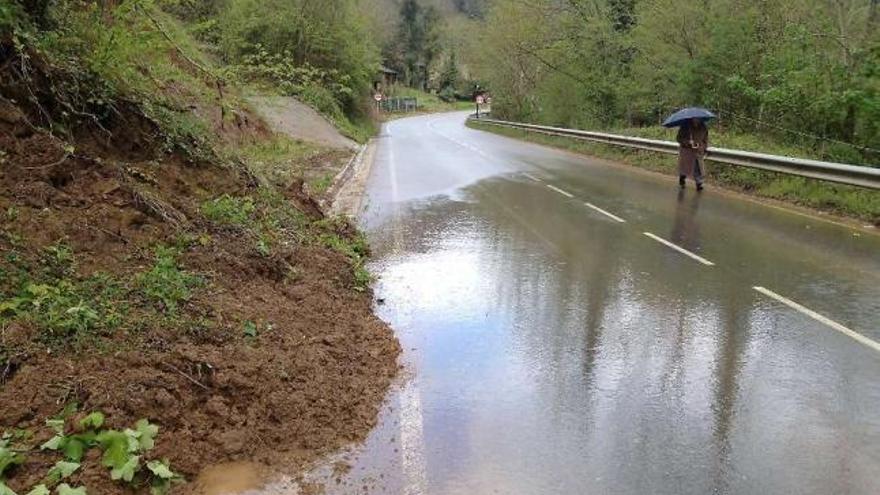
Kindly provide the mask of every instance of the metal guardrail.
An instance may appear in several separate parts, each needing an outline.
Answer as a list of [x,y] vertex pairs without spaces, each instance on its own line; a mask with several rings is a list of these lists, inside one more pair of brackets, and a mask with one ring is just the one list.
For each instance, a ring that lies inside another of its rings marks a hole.
[[[872,189],[880,189],[880,168],[869,167],[774,155],[752,152],[710,147],[706,159],[711,161],[766,170]],[[470,119],[486,124],[518,129],[551,135],[561,136],[619,146],[671,154],[676,154],[680,151],[678,143],[674,142],[555,127],[505,121],[483,118],[476,120],[471,115]]]
[[418,101],[416,97],[390,97],[382,100],[379,104],[380,109],[387,112],[415,112],[418,108]]

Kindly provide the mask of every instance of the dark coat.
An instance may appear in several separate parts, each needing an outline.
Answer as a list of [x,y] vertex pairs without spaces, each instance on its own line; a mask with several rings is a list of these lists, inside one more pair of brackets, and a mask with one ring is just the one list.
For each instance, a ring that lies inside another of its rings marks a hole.
[[679,129],[676,139],[680,146],[679,151],[678,169],[679,175],[694,176],[694,168],[695,164],[699,163],[700,169],[704,173],[703,159],[708,147],[708,129],[704,126],[693,128],[689,125],[683,125]]

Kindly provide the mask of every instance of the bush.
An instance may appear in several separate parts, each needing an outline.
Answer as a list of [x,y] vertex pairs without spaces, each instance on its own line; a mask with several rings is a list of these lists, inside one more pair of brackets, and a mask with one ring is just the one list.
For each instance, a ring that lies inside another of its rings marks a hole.
[[380,64],[379,50],[371,42],[362,15],[355,2],[348,0],[324,0],[320,2],[301,0],[229,0],[227,6],[217,18],[221,35],[220,48],[226,63],[255,68],[271,81],[284,81],[281,91],[299,96],[302,88],[313,85],[325,88],[331,92],[338,105],[347,115],[352,116],[358,111],[358,100],[369,92],[376,68]]
[[447,86],[441,90],[438,96],[441,100],[448,103],[452,103],[456,101],[456,94],[455,90],[453,86]]
[[298,94],[301,101],[310,105],[322,113],[335,120],[345,119],[341,108],[331,92],[325,88],[314,84],[310,84],[302,88]]
[[12,31],[20,27],[21,24],[24,20],[24,14],[21,9],[20,5],[14,2],[5,2],[0,3],[0,31]]

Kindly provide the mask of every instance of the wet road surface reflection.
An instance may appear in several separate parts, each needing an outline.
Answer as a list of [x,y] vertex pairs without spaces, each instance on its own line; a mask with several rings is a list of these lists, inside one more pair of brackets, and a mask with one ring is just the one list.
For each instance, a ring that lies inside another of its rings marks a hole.
[[[329,493],[352,493],[367,487],[370,493],[635,494],[880,494],[880,354],[752,290],[759,282],[813,306],[874,338],[879,338],[880,240],[868,237],[852,241],[850,231],[721,195],[675,190],[675,183],[600,164],[589,166],[565,155],[462,128],[459,116],[436,120],[412,119],[396,122],[380,147],[371,185],[369,209],[363,219],[374,251],[379,315],[394,327],[404,347],[407,376],[389,398],[379,426],[353,458],[352,471],[327,487]],[[708,268],[643,236],[648,230],[718,264]],[[588,200],[628,218],[624,225],[583,206]],[[569,199],[522,175],[525,170],[574,194]],[[454,147],[443,139],[479,144],[483,156]]]
[[685,189],[681,189],[677,194],[677,200],[673,226],[670,238],[671,241],[691,251],[698,253],[701,251],[699,223],[697,213],[698,213],[699,203],[702,194],[691,194],[688,199]]

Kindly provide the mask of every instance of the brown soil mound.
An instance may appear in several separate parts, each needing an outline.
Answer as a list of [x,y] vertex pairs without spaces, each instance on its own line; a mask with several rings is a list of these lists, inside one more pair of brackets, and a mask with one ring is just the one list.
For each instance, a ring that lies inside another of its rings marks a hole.
[[[154,319],[143,309],[144,325],[103,333],[86,345],[64,349],[43,345],[28,324],[0,322],[0,354],[14,352],[0,368],[0,429],[27,428],[37,432],[36,445],[52,436],[42,424],[70,402],[77,402],[81,411],[104,411],[110,428],[125,428],[144,417],[161,427],[151,458],[169,458],[172,468],[191,480],[204,465],[233,460],[251,460],[290,470],[351,442],[361,441],[375,422],[379,405],[397,369],[398,344],[391,330],[372,314],[370,293],[353,291],[353,271],[348,258],[324,245],[293,239],[267,256],[256,252],[253,241],[236,228],[222,228],[207,222],[198,209],[203,201],[225,193],[239,195],[255,192],[252,178],[232,167],[188,164],[183,160],[115,147],[70,153],[58,139],[31,127],[11,100],[0,98],[0,151],[0,212],[16,212],[2,217],[2,230],[16,236],[15,249],[24,258],[37,259],[46,247],[62,238],[75,254],[77,278],[104,271],[124,279],[150,266],[152,245],[177,243],[184,233],[204,240],[188,244],[179,261],[187,271],[202,274],[208,281],[180,310],[182,324]],[[93,448],[80,470],[67,481],[73,486],[85,484],[91,494],[149,491],[111,481]],[[38,482],[58,457],[31,451],[26,463],[7,473],[7,483],[21,494]],[[288,201],[313,222],[322,216],[299,183],[284,193]],[[261,329],[256,337],[243,336],[242,323],[251,320]],[[0,252],[13,252],[12,236],[0,236]],[[343,225],[335,233],[342,237],[351,235]],[[186,493],[188,484],[175,489]]]

